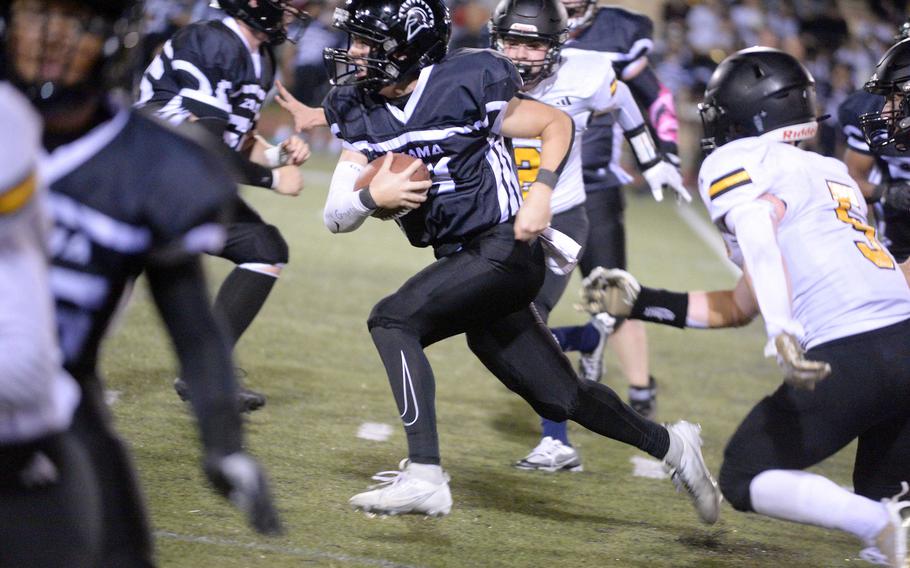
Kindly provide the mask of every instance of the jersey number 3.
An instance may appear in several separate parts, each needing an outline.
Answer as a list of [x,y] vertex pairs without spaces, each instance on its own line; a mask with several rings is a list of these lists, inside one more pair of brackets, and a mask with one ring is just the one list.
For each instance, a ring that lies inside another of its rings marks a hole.
[[878,241],[873,227],[849,215],[849,212],[853,206],[853,202],[856,198],[853,188],[842,183],[826,180],[828,187],[833,199],[839,204],[835,210],[838,220],[852,226],[853,229],[864,234],[866,241],[860,240],[854,241],[857,248],[867,259],[881,269],[895,269],[895,263],[893,258]]

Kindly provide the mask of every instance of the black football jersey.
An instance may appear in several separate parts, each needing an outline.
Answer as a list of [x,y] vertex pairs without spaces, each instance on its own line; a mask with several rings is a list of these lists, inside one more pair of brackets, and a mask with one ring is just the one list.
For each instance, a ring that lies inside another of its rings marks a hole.
[[257,123],[262,105],[275,80],[275,57],[272,48],[265,43],[260,47],[258,57],[251,54],[244,39],[239,34],[236,21],[230,17],[220,21],[197,22],[182,29],[163,45],[161,52],[149,66],[142,77],[138,106],[151,106],[159,116],[173,123],[181,123],[191,116],[224,121],[228,124],[224,134],[224,142],[233,149],[240,149]]
[[[597,9],[590,23],[566,43],[565,47],[606,53],[612,61],[617,77],[621,77],[622,70],[627,64],[648,54],[653,48],[653,25],[649,17],[614,6],[606,6]],[[613,112],[593,116],[582,138],[582,162],[586,191],[617,187],[624,184],[628,178],[617,170],[622,138],[613,143],[617,136],[614,128],[615,120]]]
[[[884,97],[861,91],[851,93],[838,108],[838,120],[851,150],[865,154],[873,154],[866,141],[860,123],[860,118],[863,114],[881,111],[885,102]],[[880,231],[883,243],[900,262],[910,257],[910,212],[892,207],[883,202],[880,214]],[[896,150],[892,145],[883,152],[874,154],[878,171],[873,174],[871,181],[877,181],[874,176],[879,176],[883,181],[892,180],[910,180],[910,156]]]
[[512,159],[500,131],[503,109],[519,90],[522,81],[510,60],[495,51],[484,49],[463,49],[452,52],[438,63],[422,69],[415,89],[402,109],[382,97],[355,87],[335,87],[327,96],[324,107],[332,131],[345,142],[345,147],[361,152],[371,161],[390,151],[406,153],[422,159],[432,173],[433,184],[425,204],[398,220],[412,244],[419,247],[434,246],[438,255],[443,255],[477,234],[513,218],[521,205],[521,195]]
[[236,186],[217,161],[197,145],[168,130],[165,126],[131,111],[123,110],[76,141],[53,150],[42,165],[42,176],[49,185],[49,207],[54,223],[50,246],[52,258],[51,285],[56,301],[59,334],[66,368],[77,375],[94,372],[100,344],[126,289],[147,265],[184,261],[187,255],[220,248],[225,232],[219,221],[225,208],[236,194]]

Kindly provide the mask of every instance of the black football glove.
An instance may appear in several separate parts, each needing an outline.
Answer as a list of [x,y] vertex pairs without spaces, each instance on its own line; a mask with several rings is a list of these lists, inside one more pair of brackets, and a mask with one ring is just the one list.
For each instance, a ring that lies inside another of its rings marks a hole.
[[906,180],[900,180],[887,183],[882,196],[882,200],[892,208],[906,212],[910,211],[910,183]]
[[204,469],[208,478],[216,490],[228,499],[239,509],[246,514],[249,523],[258,533],[266,535],[279,535],[284,532],[269,489],[263,469],[253,457],[242,451],[227,455],[208,455],[205,460]]

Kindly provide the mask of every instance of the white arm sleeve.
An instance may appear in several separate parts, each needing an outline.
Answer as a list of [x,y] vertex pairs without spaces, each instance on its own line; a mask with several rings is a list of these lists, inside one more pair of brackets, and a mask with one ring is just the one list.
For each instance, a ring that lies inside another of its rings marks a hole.
[[356,230],[373,211],[366,207],[361,201],[358,191],[353,190],[363,166],[350,161],[340,161],[337,165],[332,177],[324,211],[324,224],[332,233],[350,232]]
[[621,127],[625,132],[638,128],[646,122],[627,85],[623,82],[617,80],[615,92],[613,95],[613,104],[617,111],[617,120]]
[[773,207],[771,203],[760,199],[745,202],[734,206],[725,217],[725,224],[735,235],[742,251],[745,265],[750,275],[758,305],[765,322],[768,337],[772,338],[784,332],[788,332],[800,338],[805,334],[802,326],[793,318],[789,287],[789,282],[781,251],[777,240],[773,217]]

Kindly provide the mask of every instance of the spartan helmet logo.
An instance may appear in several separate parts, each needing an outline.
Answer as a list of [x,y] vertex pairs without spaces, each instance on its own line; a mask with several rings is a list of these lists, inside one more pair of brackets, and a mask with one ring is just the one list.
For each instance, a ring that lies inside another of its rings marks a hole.
[[401,6],[399,10],[399,18],[405,18],[405,29],[407,33],[407,41],[409,42],[423,29],[431,29],[435,24],[432,9],[422,0],[406,0]]

